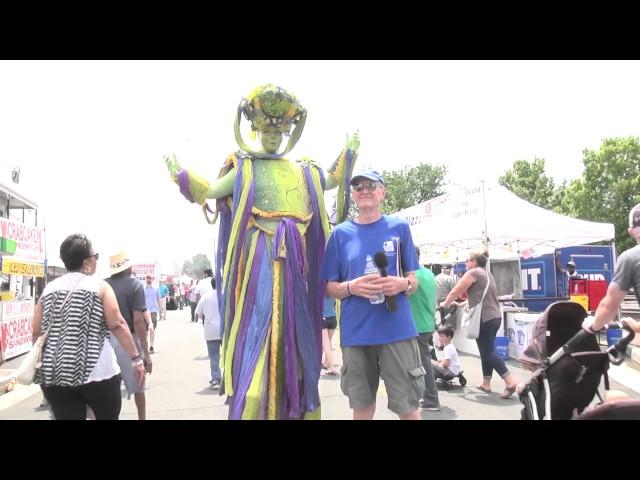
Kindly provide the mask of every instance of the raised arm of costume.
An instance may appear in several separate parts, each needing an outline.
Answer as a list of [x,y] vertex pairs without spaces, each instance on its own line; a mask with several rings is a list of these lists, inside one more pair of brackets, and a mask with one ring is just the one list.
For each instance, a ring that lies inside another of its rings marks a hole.
[[234,182],[234,172],[230,171],[225,175],[212,184],[208,180],[192,171],[180,167],[180,166],[174,154],[170,157],[165,157],[165,162],[169,171],[172,180],[178,185],[183,196],[192,203],[196,203],[204,207],[207,199],[218,199],[232,194]]
[[339,223],[345,219],[348,212],[350,199],[349,190],[349,185],[357,157],[360,143],[358,130],[353,135],[347,136],[347,140],[344,148],[336,160],[325,173],[325,189],[328,190],[338,187],[337,203],[336,208],[336,222]]

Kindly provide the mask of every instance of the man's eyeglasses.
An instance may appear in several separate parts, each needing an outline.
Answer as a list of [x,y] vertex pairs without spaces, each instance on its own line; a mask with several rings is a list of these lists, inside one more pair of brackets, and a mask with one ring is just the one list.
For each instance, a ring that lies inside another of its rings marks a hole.
[[96,254],[90,255],[86,258],[89,258],[94,257],[96,261],[99,260],[99,253],[94,253]]
[[146,279],[146,280],[150,280],[153,278],[151,276],[147,276]]
[[363,191],[365,188],[371,192],[375,191],[378,187],[378,183],[374,181],[369,181],[371,182],[366,182],[351,186],[352,191],[359,192]]

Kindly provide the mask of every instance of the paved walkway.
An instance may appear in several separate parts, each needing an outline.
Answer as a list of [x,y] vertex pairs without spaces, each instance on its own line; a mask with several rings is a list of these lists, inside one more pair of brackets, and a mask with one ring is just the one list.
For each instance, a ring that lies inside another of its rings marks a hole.
[[[222,397],[208,387],[209,363],[201,323],[190,323],[190,312],[186,310],[168,311],[167,321],[159,322],[155,345],[157,353],[152,356],[154,363],[154,373],[148,377],[146,394],[148,419],[172,420],[177,419],[201,420],[226,419],[228,409]],[[493,393],[485,394],[473,388],[482,378],[479,357],[461,354],[461,363],[469,384],[464,388],[455,387],[449,391],[440,391],[441,412],[422,412],[423,419],[484,419],[488,420],[519,419],[522,406],[515,396],[507,401],[498,397],[504,386],[501,380],[495,377],[492,384]],[[16,390],[0,396],[0,420],[11,419],[49,419],[48,409],[38,409],[42,396],[37,385],[27,387],[19,386]],[[322,404],[322,420],[345,420],[353,418],[347,399],[340,391],[340,376],[323,376],[320,380],[320,392]],[[627,386],[612,381],[612,388],[620,389],[633,396],[640,397],[640,371],[630,369],[614,378]],[[374,419],[397,419],[396,415],[388,410],[384,387],[382,381],[378,393],[378,407]],[[120,419],[133,420],[138,417],[133,399],[127,401],[125,394]],[[509,361],[508,365],[519,380],[529,379],[529,373],[518,366],[517,362]],[[334,345],[337,364],[342,362],[336,334]],[[20,363],[20,358],[5,363],[2,368],[11,368]],[[636,385],[635,391],[628,387]]]

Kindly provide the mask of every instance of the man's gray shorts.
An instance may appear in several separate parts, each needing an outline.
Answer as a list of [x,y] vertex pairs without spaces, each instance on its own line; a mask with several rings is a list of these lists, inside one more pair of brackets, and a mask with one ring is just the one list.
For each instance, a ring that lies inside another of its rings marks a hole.
[[380,375],[384,382],[388,400],[388,409],[399,415],[406,415],[419,408],[419,400],[423,395],[425,388],[424,379],[425,371],[421,362],[417,339],[414,338],[383,345],[342,347],[343,365],[341,372],[341,388],[344,394],[349,397],[349,404],[352,409],[361,409],[375,404]]
[[[130,357],[115,337],[114,335],[110,335],[110,342],[116,354],[117,360],[121,370],[121,376],[126,388],[128,396],[127,395],[128,400],[132,394],[144,393],[144,382],[142,388],[137,381]],[[133,334],[132,335],[138,352],[143,352],[141,343],[137,335]]]

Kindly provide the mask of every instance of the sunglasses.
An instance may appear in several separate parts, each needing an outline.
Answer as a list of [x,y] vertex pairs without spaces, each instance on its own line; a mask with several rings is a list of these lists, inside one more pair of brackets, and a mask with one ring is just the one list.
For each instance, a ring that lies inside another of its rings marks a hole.
[[146,277],[147,280],[151,280],[153,278],[149,276]]
[[369,181],[371,182],[366,182],[351,186],[352,191],[359,192],[363,191],[365,188],[371,192],[375,191],[378,187],[378,183],[373,181]]
[[86,258],[90,258],[94,257],[96,261],[99,260],[99,253],[95,253],[95,254],[89,256]]

